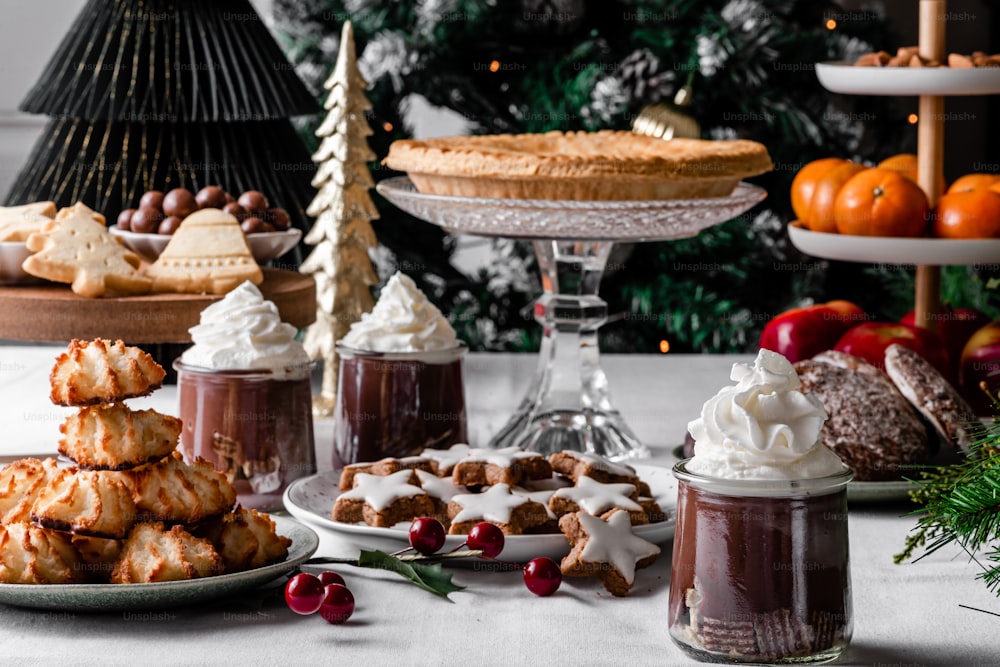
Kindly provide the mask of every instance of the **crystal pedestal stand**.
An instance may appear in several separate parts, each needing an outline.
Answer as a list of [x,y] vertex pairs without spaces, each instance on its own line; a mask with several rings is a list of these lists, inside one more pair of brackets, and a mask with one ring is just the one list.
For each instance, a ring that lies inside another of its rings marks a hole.
[[597,331],[607,318],[606,304],[597,295],[605,265],[614,243],[678,239],[693,236],[703,229],[738,216],[766,197],[764,189],[741,182],[729,196],[706,199],[638,201],[530,200],[458,197],[418,193],[408,178],[390,178],[379,183],[376,190],[401,209],[455,233],[532,240],[538,260],[544,292],[535,305],[535,318],[544,328],[537,369],[525,397],[511,419],[489,443],[491,447],[515,446],[545,454],[566,449],[596,453],[618,460],[648,454],[611,403],[606,377],[600,365]]
[[647,455],[648,451],[633,434],[611,402],[606,376],[600,364],[597,331],[607,318],[606,302],[597,295],[605,265],[613,245],[611,241],[534,240],[544,293],[535,303],[534,316],[543,328],[538,365],[529,389],[517,410],[503,429],[492,438],[490,447],[519,446],[527,450],[547,454],[567,449],[591,452],[615,459]]

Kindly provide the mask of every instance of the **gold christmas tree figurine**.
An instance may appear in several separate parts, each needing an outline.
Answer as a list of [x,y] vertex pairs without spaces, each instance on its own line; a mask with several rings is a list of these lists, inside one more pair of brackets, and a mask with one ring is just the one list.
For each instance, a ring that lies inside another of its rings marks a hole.
[[329,113],[316,132],[322,143],[312,158],[319,166],[312,183],[319,191],[306,211],[317,219],[304,241],[315,247],[300,267],[300,271],[314,276],[317,287],[317,318],[306,334],[304,345],[312,358],[324,360],[321,393],[313,400],[316,414],[330,416],[334,411],[339,367],[335,344],[363,314],[374,307],[370,287],[379,281],[367,252],[378,243],[369,221],[380,217],[367,191],[374,185],[366,163],[375,158],[366,140],[373,133],[364,114],[372,106],[363,93],[368,85],[357,68],[352,24],[348,21],[344,23],[337,62],[324,87],[331,92],[323,105]]

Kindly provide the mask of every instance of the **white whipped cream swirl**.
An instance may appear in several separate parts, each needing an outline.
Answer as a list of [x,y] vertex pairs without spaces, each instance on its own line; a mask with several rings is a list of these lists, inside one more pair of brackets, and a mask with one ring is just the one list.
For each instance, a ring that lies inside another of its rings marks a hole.
[[194,345],[183,353],[181,360],[183,364],[216,370],[270,370],[277,377],[301,377],[309,372],[310,359],[302,344],[295,339],[296,330],[292,325],[282,322],[277,308],[274,303],[267,301],[253,284],[247,281],[228,293],[223,299],[202,310],[199,324],[189,329]]
[[354,349],[377,352],[414,352],[443,350],[457,348],[459,344],[456,333],[448,321],[417,287],[413,280],[404,274],[397,272],[389,280],[383,289],[372,312],[363,314],[361,319],[352,325],[349,332],[340,340],[341,344]]
[[819,434],[827,415],[819,399],[799,391],[801,383],[791,363],[783,355],[761,348],[753,364],[735,363],[730,378],[738,384],[723,388],[703,405],[700,418],[689,423],[688,428],[695,441],[694,458],[685,465],[689,472],[720,478],[737,479],[805,479],[833,475],[844,469],[839,457],[819,442]]

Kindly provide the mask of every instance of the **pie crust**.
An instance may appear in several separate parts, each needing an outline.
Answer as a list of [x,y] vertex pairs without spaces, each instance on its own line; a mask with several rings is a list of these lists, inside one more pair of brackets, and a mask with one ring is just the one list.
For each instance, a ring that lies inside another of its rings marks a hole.
[[677,138],[665,140],[624,131],[552,132],[541,134],[456,136],[422,140],[394,141],[384,162],[388,167],[406,172],[420,193],[471,197],[574,200],[626,200],[681,199],[728,196],[742,178],[764,173],[774,168],[764,145],[749,140],[715,141]]

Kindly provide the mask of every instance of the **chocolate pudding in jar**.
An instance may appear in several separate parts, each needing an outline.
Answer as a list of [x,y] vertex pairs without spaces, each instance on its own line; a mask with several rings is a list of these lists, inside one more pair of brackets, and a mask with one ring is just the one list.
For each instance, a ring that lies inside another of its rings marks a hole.
[[801,392],[796,372],[784,357],[763,349],[753,364],[734,364],[732,378],[738,385],[724,388],[704,405],[701,417],[688,425],[695,442],[695,456],[676,465],[673,472],[680,482],[669,601],[669,627],[672,640],[692,657],[706,662],[787,663],[820,663],[835,660],[848,645],[852,630],[846,489],[852,474],[834,453],[817,442],[826,415],[818,400]]
[[236,488],[240,505],[262,510],[280,510],[284,489],[294,480],[316,472],[310,372],[312,367],[304,348],[295,339],[295,329],[281,321],[274,303],[267,302],[249,281],[203,311],[200,324],[190,329],[194,343],[173,366],[177,369],[180,415],[184,424],[179,445],[186,458],[201,457],[212,462],[218,470],[225,472]]
[[390,456],[399,458],[414,455],[426,448],[445,448],[468,439],[463,377],[463,358],[467,350],[442,314],[420,291],[409,277],[397,272],[383,288],[373,311],[354,324],[336,348],[341,359],[335,415],[333,464],[335,469],[351,463],[374,461]]

